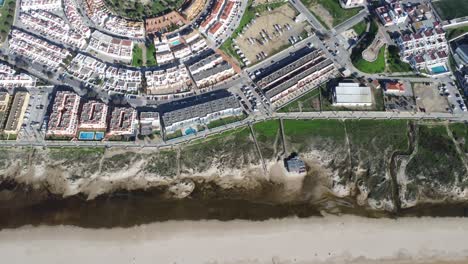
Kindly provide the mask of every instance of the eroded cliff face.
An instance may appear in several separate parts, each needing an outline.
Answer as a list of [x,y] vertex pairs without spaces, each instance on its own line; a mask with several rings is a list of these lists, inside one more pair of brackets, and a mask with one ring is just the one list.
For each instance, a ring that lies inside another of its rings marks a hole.
[[[276,120],[255,125],[252,130],[244,128],[172,148],[134,150],[119,148],[0,148],[0,200],[16,199],[6,187],[16,183],[41,193],[64,197],[79,195],[91,199],[120,190],[132,191],[158,189],[165,190],[168,198],[180,198],[239,199],[280,204],[293,203],[313,204],[326,211],[336,212],[336,205],[391,212],[414,206],[420,203],[467,200],[466,185],[468,181],[465,145],[466,127],[462,124],[410,124],[406,121],[322,121],[318,124],[313,121],[285,120],[283,126]],[[283,165],[283,158],[294,151],[306,162],[308,169],[307,175],[288,174]]]

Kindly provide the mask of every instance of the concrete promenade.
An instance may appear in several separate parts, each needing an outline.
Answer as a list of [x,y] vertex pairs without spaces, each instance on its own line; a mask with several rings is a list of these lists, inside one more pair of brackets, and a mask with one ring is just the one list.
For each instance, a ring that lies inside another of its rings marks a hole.
[[126,142],[116,141],[89,142],[85,141],[64,141],[44,140],[30,141],[20,140],[16,141],[10,140],[4,140],[0,141],[0,147],[83,147],[130,148],[134,149],[151,148],[158,149],[171,148],[177,145],[204,138],[238,128],[244,127],[250,124],[263,121],[275,119],[307,119],[311,120],[318,119],[332,119],[345,120],[350,119],[361,120],[415,120],[464,122],[468,122],[468,113],[459,113],[455,114],[445,113],[397,112],[347,111],[329,111],[325,112],[309,112],[275,113],[269,117],[253,118],[249,117],[241,121],[199,132],[195,134],[156,143],[148,143],[133,141]]

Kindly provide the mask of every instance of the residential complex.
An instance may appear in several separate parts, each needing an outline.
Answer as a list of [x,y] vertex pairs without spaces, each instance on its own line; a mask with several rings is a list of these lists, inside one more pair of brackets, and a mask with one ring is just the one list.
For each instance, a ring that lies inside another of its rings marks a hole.
[[266,95],[270,100],[272,107],[277,108],[312,89],[316,87],[320,84],[327,81],[338,74],[337,70],[330,59],[326,58],[321,50],[313,49],[305,47],[289,57],[272,65],[270,69],[265,69],[254,76],[254,80],[260,89],[264,90]]
[[439,27],[435,27],[431,28],[426,28],[414,33],[403,33],[397,40],[400,50],[400,55],[404,61],[408,62],[416,69],[422,69],[426,70],[430,73],[435,74],[446,73],[448,68],[447,64],[448,60],[448,46],[445,37],[445,31]]
[[11,100],[11,97],[8,92],[0,91],[0,130],[2,130],[4,129],[4,125],[8,117],[8,113]]
[[135,109],[128,107],[114,107],[112,110],[110,120],[108,132],[108,137],[119,136],[126,136],[130,137],[136,135],[137,117],[137,113]]
[[17,54],[22,56],[32,61],[41,64],[46,65],[52,68],[58,68],[62,64],[64,59],[71,55],[67,50],[60,47],[52,44],[41,39],[19,30],[15,29],[11,31],[11,37],[9,40],[9,46],[13,54]]
[[60,91],[56,93],[52,108],[52,111],[50,115],[47,130],[47,137],[68,137],[72,138],[76,136],[78,125],[78,119],[80,103],[80,98],[77,94],[70,92],[64,91]]
[[8,134],[17,134],[22,126],[24,117],[28,106],[30,96],[28,92],[18,91],[14,95],[9,112],[8,118],[5,124],[4,128],[4,132]]
[[111,36],[98,31],[95,31],[92,35],[88,46],[88,50],[93,51],[104,56],[110,58],[107,60],[114,61],[120,61],[128,63],[131,62],[132,58],[133,42],[130,40],[122,39]]
[[209,124],[211,122],[223,118],[242,115],[242,110],[239,103],[233,95],[226,91],[217,91],[185,99],[172,102],[160,107],[161,117],[164,127],[164,133],[167,135],[178,132],[184,135],[193,133],[197,131],[202,127]]
[[21,87],[31,87],[35,86],[36,80],[37,79],[27,74],[20,72],[18,72],[7,64],[0,63],[0,88],[8,89],[10,90],[14,88]]
[[80,112],[79,129],[80,130],[102,131],[106,131],[107,127],[108,106],[101,102],[92,100],[84,103]]
[[153,34],[157,32],[159,32],[163,33],[167,31],[172,27],[179,27],[185,24],[186,20],[176,11],[173,11],[169,13],[158,17],[146,19],[145,22],[146,33],[149,34]]
[[159,113],[157,112],[141,112],[140,114],[139,123],[140,131],[140,135],[147,136],[145,135],[150,135],[155,133],[159,133],[161,129],[161,125]]

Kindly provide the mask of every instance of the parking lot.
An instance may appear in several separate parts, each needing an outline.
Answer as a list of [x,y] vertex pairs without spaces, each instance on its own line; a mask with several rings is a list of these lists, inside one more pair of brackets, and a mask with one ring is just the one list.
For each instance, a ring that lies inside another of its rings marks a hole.
[[414,95],[416,99],[416,104],[419,111],[428,112],[450,112],[449,106],[446,95],[441,95],[438,89],[438,86],[434,83],[413,83],[413,89]]
[[257,17],[247,26],[245,31],[234,40],[240,52],[241,59],[244,55],[244,57],[253,64],[266,58],[293,44],[298,42],[307,35],[306,30],[310,32],[311,28],[306,22],[295,23],[295,20],[297,13],[288,3],[270,11],[263,12],[259,17]]
[[40,140],[44,138],[44,131],[41,131],[45,114],[49,103],[49,96],[53,89],[53,86],[43,86],[41,87],[36,87],[29,89],[30,97],[28,107],[25,114],[22,127],[19,133],[18,137],[19,139]]

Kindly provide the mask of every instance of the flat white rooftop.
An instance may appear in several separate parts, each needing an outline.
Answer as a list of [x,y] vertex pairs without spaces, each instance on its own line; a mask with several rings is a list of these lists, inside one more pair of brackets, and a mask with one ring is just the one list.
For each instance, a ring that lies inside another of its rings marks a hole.
[[340,83],[335,89],[335,105],[372,105],[372,98],[371,89],[366,86],[361,86],[357,83]]

